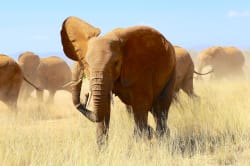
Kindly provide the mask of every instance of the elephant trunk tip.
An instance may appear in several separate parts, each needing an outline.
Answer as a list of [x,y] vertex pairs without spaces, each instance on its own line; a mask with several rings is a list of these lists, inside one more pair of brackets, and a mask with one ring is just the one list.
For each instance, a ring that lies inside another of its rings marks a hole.
[[91,121],[97,123],[103,121],[103,119],[102,118],[98,118],[98,115],[97,117],[96,113],[93,112],[88,110],[88,109],[81,104],[77,104],[76,106],[77,110],[78,110]]

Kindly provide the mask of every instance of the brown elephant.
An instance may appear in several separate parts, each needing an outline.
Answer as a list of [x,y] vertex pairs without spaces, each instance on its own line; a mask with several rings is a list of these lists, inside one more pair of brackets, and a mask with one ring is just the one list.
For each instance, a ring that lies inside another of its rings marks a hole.
[[35,86],[24,77],[22,71],[20,67],[13,59],[6,55],[2,54],[0,54],[0,100],[4,102],[6,105],[12,109],[16,109],[17,107],[17,102],[20,90],[21,85],[23,80],[24,80],[34,88],[35,88],[39,89]]
[[[102,36],[97,37],[100,33],[100,29],[96,28],[80,19],[76,17],[68,17],[63,23],[61,33],[61,38],[64,51],[69,58],[78,62],[73,74],[73,81],[78,83],[73,85],[72,92],[73,102],[76,108],[91,121],[98,123],[97,130],[97,142],[100,146],[105,139],[108,133],[110,117],[110,103],[111,97],[110,93],[114,93],[127,105],[132,107],[134,119],[136,124],[135,131],[140,137],[143,133],[150,137],[151,129],[148,125],[148,112],[151,110],[156,122],[156,130],[159,135],[166,133],[167,129],[166,121],[168,116],[168,111],[173,97],[175,78],[175,56],[174,49],[171,43],[166,40],[164,36],[154,29],[146,26],[137,26],[125,28],[118,28]],[[93,111],[89,111],[80,101],[81,81],[84,72],[90,81],[90,95],[93,106]]]
[[198,75],[205,75],[210,73],[213,71],[210,71],[206,73],[202,73],[196,72],[194,68],[194,64],[192,59],[189,53],[186,49],[183,48],[178,46],[174,46],[176,58],[176,75],[175,92],[178,93],[181,88],[185,93],[191,97],[199,97],[194,93],[193,82],[193,77],[194,73]]
[[243,69],[242,70],[245,60],[243,53],[237,48],[235,47],[225,47],[215,46],[204,50],[199,53],[198,62],[198,72],[201,72],[203,68],[207,66],[211,66],[213,70],[213,72],[212,77],[216,79],[224,78],[228,78],[238,76],[244,76]]
[[[70,81],[71,81],[72,73],[70,68],[66,62],[62,59],[56,56],[52,56],[45,58],[41,58],[37,55],[31,52],[25,52],[20,55],[18,59],[18,62],[24,74],[27,78],[33,82],[35,82],[41,89],[48,90],[49,92],[49,97],[48,101],[52,103],[53,103],[54,96],[57,90],[66,90],[70,92],[71,92],[71,88],[69,87],[65,87],[64,89],[63,85]],[[27,98],[33,90],[26,84],[24,84],[23,98]],[[41,101],[43,100],[43,91],[36,91],[38,99]]]

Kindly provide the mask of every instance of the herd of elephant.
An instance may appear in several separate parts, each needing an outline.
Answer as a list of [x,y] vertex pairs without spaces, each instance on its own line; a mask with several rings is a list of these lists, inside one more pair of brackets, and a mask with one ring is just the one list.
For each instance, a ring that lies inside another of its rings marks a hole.
[[[41,58],[37,55],[31,52],[26,52],[20,55],[18,59],[18,63],[6,55],[0,54],[0,100],[12,107],[16,107],[19,91],[23,92],[22,99],[26,100],[35,87],[38,100],[42,101],[43,90],[49,90],[49,101],[53,101],[56,90],[67,90],[72,93],[72,98],[75,108],[81,112],[89,120],[97,123],[97,142],[100,146],[107,139],[110,117],[110,109],[111,94],[115,94],[123,102],[133,115],[135,123],[135,133],[140,136],[145,135],[151,138],[153,129],[148,125],[148,113],[151,112],[156,122],[156,135],[159,136],[170,133],[167,124],[168,111],[172,101],[176,96],[177,92],[181,89],[190,96],[196,96],[193,89],[193,77],[194,73],[201,75],[202,69],[208,65],[212,67],[211,76],[214,78],[237,76],[243,75],[244,56],[240,50],[234,47],[222,47],[218,46],[209,48],[200,52],[198,59],[198,72],[194,70],[194,64],[190,55],[186,49],[177,46],[173,46],[162,34],[153,28],[145,26],[137,26],[125,28],[118,28],[104,35],[100,36],[101,30],[76,17],[71,16],[65,19],[62,25],[61,34],[61,40],[64,52],[67,57],[75,61],[73,73],[65,61],[58,57],[54,56],[46,58]],[[85,75],[88,79],[90,88],[85,101],[81,102],[80,97],[82,84],[82,80]],[[93,107],[91,111],[86,108],[87,101],[91,101]]]
[[25,52],[20,55],[18,59],[18,64],[15,60],[8,56],[0,53],[0,101],[4,102],[7,105],[13,110],[17,110],[17,102],[18,98],[26,100],[30,97],[33,90],[36,90],[36,95],[38,100],[41,101],[43,100],[43,94],[44,90],[49,90],[49,97],[48,101],[53,103],[53,98],[57,90],[66,90],[71,92],[71,87],[63,87],[63,85],[70,81],[72,76],[72,73],[70,68],[66,62],[60,58],[56,56],[51,56],[47,58],[41,58],[37,55],[31,52]]

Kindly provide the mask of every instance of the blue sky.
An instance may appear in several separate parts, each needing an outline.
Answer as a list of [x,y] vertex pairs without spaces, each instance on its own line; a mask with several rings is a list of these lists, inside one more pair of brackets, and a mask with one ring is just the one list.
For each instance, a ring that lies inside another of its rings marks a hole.
[[87,21],[94,26],[101,28],[103,34],[117,27],[124,27],[136,25],[146,25],[154,27],[162,33],[171,42],[175,45],[179,45],[188,49],[195,49],[197,50],[214,45],[233,45],[245,49],[250,49],[250,0],[212,0],[208,1],[188,0],[143,0],[128,0],[124,1],[110,0],[101,1],[95,0],[82,1],[78,0],[42,0],[38,1],[32,0],[0,0],[0,53],[4,53],[12,56],[16,56],[20,53],[26,51],[31,51],[42,54],[41,56],[48,56],[45,54],[52,54],[57,53],[63,56],[60,35],[61,24],[65,18],[72,15],[77,16]]

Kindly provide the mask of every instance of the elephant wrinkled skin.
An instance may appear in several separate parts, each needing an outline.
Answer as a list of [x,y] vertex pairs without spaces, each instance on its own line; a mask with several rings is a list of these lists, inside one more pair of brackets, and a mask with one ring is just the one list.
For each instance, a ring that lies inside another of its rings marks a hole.
[[[62,86],[71,81],[72,74],[70,68],[65,61],[60,58],[56,56],[52,56],[45,58],[41,58],[37,55],[31,52],[25,52],[19,56],[18,61],[19,64],[24,73],[25,77],[34,82],[42,89],[48,90],[49,92],[49,102],[53,102],[53,99],[55,94],[57,90],[66,90],[70,92],[72,92],[71,91],[70,87],[62,88],[64,87]],[[23,88],[23,98],[27,98],[30,94],[32,90],[29,85],[28,85],[24,83]],[[43,91],[36,91],[38,99],[41,101],[43,100]]]
[[154,29],[146,26],[137,26],[125,28],[118,28],[102,36],[97,37],[100,33],[100,29],[93,26],[76,17],[68,17],[63,23],[61,33],[62,44],[65,53],[69,58],[78,62],[73,74],[73,81],[77,82],[81,77],[81,73],[85,73],[90,82],[90,95],[93,106],[93,111],[88,111],[80,101],[81,83],[75,84],[72,89],[73,101],[77,109],[81,112],[90,120],[98,123],[97,132],[97,144],[102,144],[106,137],[108,132],[110,116],[110,93],[112,92],[120,98],[122,102],[132,107],[134,119],[136,124],[135,131],[140,135],[144,133],[150,137],[150,133],[151,129],[148,125],[147,119],[149,110],[151,110],[157,125],[156,130],[159,135],[166,133],[167,129],[166,122],[170,105],[173,97],[175,78],[175,55],[173,46],[166,40],[164,36]]
[[225,47],[215,46],[204,50],[200,52],[198,59],[198,72],[201,72],[203,68],[207,66],[211,66],[213,70],[213,75],[212,73],[213,78],[217,79],[235,77],[241,77],[244,75],[242,67],[243,67],[245,60],[243,53],[237,48],[235,47]]

